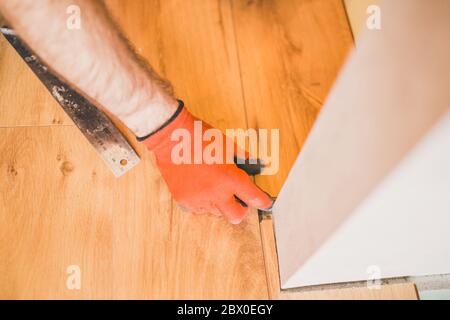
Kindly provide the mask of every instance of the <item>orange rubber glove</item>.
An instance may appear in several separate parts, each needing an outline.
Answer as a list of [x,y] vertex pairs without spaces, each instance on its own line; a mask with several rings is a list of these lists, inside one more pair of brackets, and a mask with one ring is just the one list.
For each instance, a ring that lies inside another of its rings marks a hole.
[[[217,215],[222,215],[230,222],[234,224],[240,223],[248,213],[250,207],[269,210],[273,203],[272,199],[255,185],[247,174],[233,163],[211,164],[202,163],[194,165],[194,142],[191,138],[192,159],[190,163],[175,164],[171,158],[172,148],[180,142],[171,140],[172,132],[177,129],[187,129],[192,137],[194,137],[194,121],[199,120],[190,114],[181,101],[178,110],[166,124],[155,132],[144,138],[138,138],[150,150],[154,152],[159,169],[175,200],[184,208],[193,213],[211,213]],[[202,122],[202,133],[212,127]],[[222,135],[224,146],[224,155],[227,136]],[[201,142],[202,150],[209,143]],[[238,151],[235,146],[234,152]]]

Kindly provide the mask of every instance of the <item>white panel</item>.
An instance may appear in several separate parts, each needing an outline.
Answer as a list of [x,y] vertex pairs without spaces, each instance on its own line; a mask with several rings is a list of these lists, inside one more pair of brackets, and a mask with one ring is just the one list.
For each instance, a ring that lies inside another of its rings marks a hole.
[[353,214],[321,248],[282,286],[288,288],[310,285],[366,280],[370,278],[368,271],[380,270],[379,276],[385,278],[404,276],[417,276],[450,273],[450,112],[407,156],[398,166],[374,191]]
[[[306,142],[275,204],[273,212],[282,286],[295,284],[289,280],[302,268],[306,268],[310,261],[337,230],[353,220],[349,220],[357,207],[361,204],[450,108],[450,0],[401,0],[391,1],[379,1],[381,12],[381,30],[366,30],[360,37],[358,45],[341,73]],[[385,226],[386,230],[380,229],[376,232],[388,234],[394,230],[401,245],[406,238],[409,220],[403,220],[405,212],[399,212],[393,207],[387,211],[392,215],[391,220],[370,221],[371,225]],[[362,261],[357,270],[338,269],[341,280],[360,278],[365,271],[367,261]],[[439,221],[434,210],[435,202],[429,202],[427,214],[420,223],[432,231],[430,221]],[[352,253],[352,247],[348,247],[344,259],[353,259],[351,265],[357,265],[358,255]],[[400,272],[385,270],[387,274],[411,272],[401,264],[402,256],[396,256]],[[313,283],[318,281],[312,269],[308,276],[302,276],[302,283]],[[359,243],[362,239],[351,237],[346,241]],[[366,243],[374,250],[378,250],[376,243]],[[433,188],[440,185],[431,181],[428,187]],[[412,229],[417,221],[411,220]],[[446,255],[441,250],[437,255]],[[325,265],[331,270],[334,265]],[[434,236],[425,234],[424,238]]]

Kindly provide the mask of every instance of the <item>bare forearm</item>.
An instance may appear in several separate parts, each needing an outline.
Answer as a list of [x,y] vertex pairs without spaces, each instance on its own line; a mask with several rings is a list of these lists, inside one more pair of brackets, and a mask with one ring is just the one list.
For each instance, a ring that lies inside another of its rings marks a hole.
[[[138,58],[110,19],[102,2],[93,0],[0,0],[0,11],[19,34],[34,51],[61,76],[122,120],[137,136],[143,136],[153,131],[163,124],[175,111],[177,103],[172,94],[170,85],[159,77]],[[72,29],[67,27],[67,9],[71,4],[80,7],[81,29]]]

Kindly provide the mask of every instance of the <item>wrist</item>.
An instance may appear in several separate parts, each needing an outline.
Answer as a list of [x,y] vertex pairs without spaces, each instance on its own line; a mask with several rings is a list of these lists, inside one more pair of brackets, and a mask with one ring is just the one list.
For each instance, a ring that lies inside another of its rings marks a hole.
[[143,137],[148,135],[157,130],[173,116],[177,110],[178,106],[178,101],[174,98],[167,98],[157,97],[142,103],[140,107],[138,107],[134,110],[126,115],[120,117],[127,127],[138,137]]
[[170,118],[168,119],[161,125],[159,127],[148,134],[143,136],[141,135],[136,135],[137,140],[140,141],[144,141],[158,133],[159,135],[161,131],[166,131],[168,126],[169,127],[173,126],[173,122],[176,122],[176,120],[183,111],[186,112],[186,110],[184,110],[184,102],[180,100],[177,100],[177,108]]
[[[172,140],[172,135],[175,130],[185,130],[192,132],[194,128],[194,121],[197,119],[184,107],[184,103],[180,100],[178,100],[178,107],[174,114],[161,127],[157,129],[153,132],[146,136],[141,137],[137,137],[137,140],[143,143],[150,150],[156,152],[158,151],[159,156],[161,159],[161,156],[165,158],[168,154],[170,158],[170,153],[171,145],[178,143]],[[167,153],[169,149],[169,154]]]

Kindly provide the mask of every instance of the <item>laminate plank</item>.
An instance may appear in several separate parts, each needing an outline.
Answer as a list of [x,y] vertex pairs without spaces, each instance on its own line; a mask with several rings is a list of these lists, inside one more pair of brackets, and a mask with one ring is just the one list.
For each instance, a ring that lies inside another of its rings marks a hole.
[[274,196],[277,195],[289,172],[343,63],[352,44],[352,37],[342,2],[338,0],[324,1],[276,0],[278,1],[232,1],[244,96],[248,120],[248,126],[252,128],[280,129],[280,170],[276,175],[257,177],[257,183]]
[[[173,204],[173,212],[166,208],[150,219],[146,211],[136,211],[134,216],[125,213],[115,216],[114,231],[130,241],[114,242],[114,252],[119,256],[132,254],[137,256],[135,268],[140,268],[132,278],[116,276],[116,292],[142,292],[146,285],[155,291],[145,293],[145,297],[236,298],[267,298],[267,291],[257,215],[252,212],[242,226],[232,227],[222,220],[212,217],[196,217],[184,214]],[[220,129],[246,127],[244,106],[242,97],[238,62],[229,1],[206,1],[194,0],[190,1],[134,1],[132,5],[125,1],[107,1],[108,7],[138,52],[154,66],[157,72],[171,81],[178,96],[183,98],[188,108],[196,115]],[[127,268],[122,259],[116,258],[115,262],[120,274]],[[129,239],[124,236],[130,232],[131,225],[138,229],[137,238]],[[156,251],[160,255],[149,264],[145,257]],[[159,191],[161,197],[168,198],[167,190]],[[161,232],[152,235],[152,227]],[[157,249],[162,243],[166,243],[165,249]],[[143,223],[136,224],[136,218]]]
[[[0,298],[7,298],[238,298],[277,298],[276,280],[266,276],[257,216],[253,211],[241,226],[232,226],[217,217],[188,215],[180,211],[172,200],[150,154],[137,146],[143,162],[120,179],[116,180],[69,119],[4,39],[0,39],[0,127],[17,127],[0,129],[0,190]],[[151,62],[155,69],[174,84],[175,91],[193,113],[220,128],[279,128],[281,132],[281,171],[274,177],[260,177],[257,182],[273,195],[277,194],[308,133],[351,44],[351,36],[340,1],[173,1],[138,1],[108,0],[106,4],[138,52]],[[69,290],[66,286],[68,265],[80,265],[82,290]],[[264,253],[268,276],[278,262]],[[267,223],[263,223],[261,236],[265,247],[270,245],[270,233],[266,233]],[[326,297],[343,297],[341,292],[325,293]],[[350,297],[365,297],[352,292]]]
[[[119,179],[114,178],[98,156],[74,126],[2,128],[0,176],[1,185],[0,220],[0,297],[13,299],[32,298],[200,298],[264,298],[267,294],[257,220],[250,219],[240,226],[234,226],[217,217],[187,214],[176,208],[150,154],[141,149],[142,163]],[[70,265],[78,265],[81,271],[81,290],[69,290],[66,286],[67,277],[66,270]]]
[[[257,215],[253,212],[243,224],[234,226],[217,217],[185,214],[175,205],[149,153],[138,146],[142,162],[120,179],[115,179],[75,127],[69,126],[0,128],[2,138],[0,180],[5,181],[0,210],[2,233],[0,255],[0,296],[10,298],[219,298],[267,298],[267,288]],[[177,93],[194,113],[221,129],[246,126],[229,2],[219,1],[166,1],[162,2],[134,1],[108,1],[108,6],[140,53],[155,65],[157,70],[173,82]],[[69,264],[79,264],[82,274],[82,288],[78,291],[69,291],[65,286],[67,275],[65,271]],[[10,101],[14,106],[24,101]]]
[[[244,2],[234,1],[233,6],[246,107],[248,111],[249,127],[280,128],[280,171],[276,177],[269,176],[258,178],[258,182],[273,194],[277,194],[302,146],[339,70],[344,62],[348,51],[352,46],[352,38],[342,1],[256,1]],[[382,298],[417,299],[415,286],[411,284],[384,286],[379,290],[371,290],[364,288],[352,288],[303,292],[281,291],[272,220],[261,221],[261,231],[270,298],[291,299],[378,299]]]
[[[111,265],[112,221],[113,207],[117,210],[127,210],[127,204],[112,201],[117,193],[116,185],[127,181],[112,179],[109,171],[74,126],[0,128],[0,156],[0,297],[6,299],[39,299],[112,298],[112,272]],[[79,266],[81,273],[81,290],[69,290],[66,284],[68,278],[67,269],[72,265]],[[146,174],[151,175],[153,171],[147,169]]]
[[[449,43],[441,41],[450,29],[449,17],[450,3],[445,0],[435,1],[431,7],[420,0],[401,0],[394,2],[387,1],[382,4],[384,15],[383,30],[367,32],[344,69],[307,142],[277,200],[274,211],[281,276],[284,288],[347,281],[366,280],[366,268],[373,263],[383,269],[383,278],[440,273],[446,262],[438,258],[430,260],[437,262],[421,265],[419,256],[428,252],[427,247],[434,247],[436,252],[447,252],[444,248],[420,241],[416,236],[418,230],[424,232],[423,212],[417,209],[432,204],[436,206],[433,214],[436,218],[427,217],[441,226],[445,225],[444,203],[425,192],[410,191],[401,183],[390,182],[390,177],[400,174],[403,161],[409,163],[409,153],[416,154],[415,147],[449,110],[450,95],[446,84],[450,82]],[[422,179],[440,181],[445,174],[445,170],[435,176],[433,171],[425,174],[427,166],[411,165],[411,172],[422,172],[412,184],[423,185]],[[362,217],[366,224],[355,225],[355,234],[366,235],[360,239],[348,237],[339,233],[345,222],[356,221]],[[419,151],[416,159],[441,158],[431,151]],[[353,256],[347,260],[325,261],[329,257],[339,257],[343,251],[352,252]],[[371,221],[389,221],[389,225],[378,230]],[[379,196],[377,191],[389,185],[396,186]],[[409,234],[398,231],[406,220]],[[397,238],[412,239],[406,243],[394,243]],[[372,239],[375,250],[365,250],[370,246],[366,239]],[[425,41],[428,45],[428,51],[418,50]],[[346,243],[336,243],[333,238],[347,239]],[[371,236],[369,230],[377,230],[378,238]],[[421,204],[410,199],[430,199]],[[406,173],[398,181],[403,181],[412,175]],[[429,145],[430,150],[439,150],[439,146]],[[332,274],[326,267],[331,265],[335,268]],[[433,52],[433,60],[428,59],[429,52]],[[313,263],[313,257],[324,257]],[[436,139],[447,134],[439,133]],[[441,243],[441,239],[436,239],[434,243]],[[393,259],[395,254],[402,258]],[[411,253],[411,246],[417,249]]]
[[44,86],[31,71],[25,63],[1,34],[0,36],[0,127],[28,126],[37,125],[74,125],[73,123],[58,104],[48,92]]

